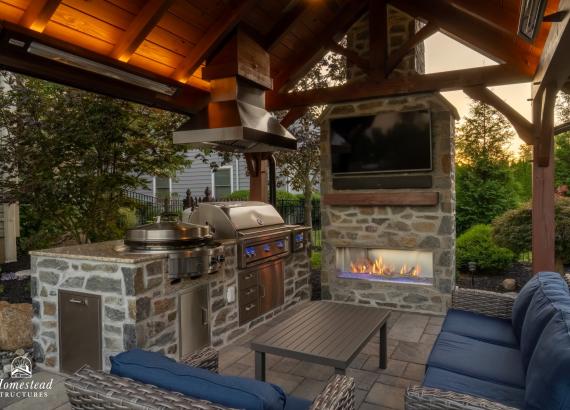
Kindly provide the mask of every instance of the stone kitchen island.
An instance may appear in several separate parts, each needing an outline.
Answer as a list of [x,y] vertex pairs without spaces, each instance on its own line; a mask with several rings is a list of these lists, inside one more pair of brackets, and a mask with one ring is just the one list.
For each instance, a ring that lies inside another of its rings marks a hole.
[[176,359],[180,354],[180,296],[198,287],[207,287],[207,317],[210,345],[219,348],[296,303],[309,298],[309,258],[306,250],[289,254],[284,259],[284,304],[240,326],[237,289],[239,272],[236,255],[236,241],[223,239],[225,261],[223,268],[216,273],[194,279],[184,278],[173,281],[168,275],[168,256],[164,254],[143,254],[125,253],[116,251],[123,241],[114,241],[57,248],[31,252],[32,264],[31,282],[34,316],[32,321],[35,357],[39,366],[48,370],[67,371],[66,366],[61,366],[62,358],[84,354],[83,347],[67,342],[70,352],[62,351],[62,315],[58,306],[62,294],[79,295],[77,299],[68,299],[77,304],[83,303],[96,310],[92,314],[63,324],[80,332],[94,332],[96,346],[100,347],[100,352],[90,352],[99,358],[101,366],[105,371],[110,368],[109,357],[123,351],[137,347],[161,352]]

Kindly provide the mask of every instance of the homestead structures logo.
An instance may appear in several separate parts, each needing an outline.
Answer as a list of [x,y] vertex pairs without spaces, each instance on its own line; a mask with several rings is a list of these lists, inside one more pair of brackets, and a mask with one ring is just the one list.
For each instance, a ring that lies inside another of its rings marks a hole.
[[11,378],[32,378],[32,366],[31,361],[28,357],[24,356],[20,356],[13,359],[11,366]]
[[36,381],[32,380],[32,361],[25,355],[14,358],[11,365],[10,379],[0,379],[0,398],[46,398],[48,395],[48,391],[52,389],[53,383],[53,378],[45,381]]

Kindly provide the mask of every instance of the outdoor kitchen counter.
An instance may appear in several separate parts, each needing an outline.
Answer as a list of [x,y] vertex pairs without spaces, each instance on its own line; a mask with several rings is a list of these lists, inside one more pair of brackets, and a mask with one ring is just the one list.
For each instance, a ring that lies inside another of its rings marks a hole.
[[[155,260],[164,259],[169,256],[165,254],[131,253],[117,251],[116,248],[123,245],[123,240],[102,242],[53,248],[41,250],[31,251],[30,256],[87,260],[107,262],[133,264]],[[220,241],[225,247],[234,244],[236,240],[224,240]]]

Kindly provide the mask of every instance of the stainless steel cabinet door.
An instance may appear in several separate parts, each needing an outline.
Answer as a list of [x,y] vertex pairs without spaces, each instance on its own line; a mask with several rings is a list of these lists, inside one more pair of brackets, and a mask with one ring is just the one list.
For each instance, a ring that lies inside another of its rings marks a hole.
[[278,261],[258,267],[259,295],[259,313],[263,314],[283,304],[284,302],[284,269],[283,260]]
[[180,356],[186,355],[209,345],[210,341],[209,311],[208,306],[208,285],[204,285],[193,289],[179,296],[178,314],[179,320],[179,352]]

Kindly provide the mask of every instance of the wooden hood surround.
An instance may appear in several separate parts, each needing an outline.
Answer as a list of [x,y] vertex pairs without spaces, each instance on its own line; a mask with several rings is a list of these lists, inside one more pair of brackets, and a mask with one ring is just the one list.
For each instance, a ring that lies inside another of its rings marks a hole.
[[[0,64],[2,68],[108,95],[187,114],[195,113],[208,104],[210,85],[207,74],[224,68],[208,65],[238,27],[268,53],[270,66],[267,82],[272,82],[272,89],[265,94],[267,110],[289,110],[283,122],[287,126],[305,113],[307,106],[426,92],[463,90],[470,96],[493,106],[507,117],[523,140],[534,147],[534,164],[533,261],[535,270],[554,269],[553,139],[555,98],[559,89],[569,90],[570,0],[545,0],[544,18],[533,40],[518,35],[521,0],[229,0],[213,2],[205,0],[0,0]],[[398,77],[391,74],[408,52],[436,31],[440,31],[492,58],[500,64],[495,66],[464,69],[441,73]],[[356,65],[367,73],[366,80],[324,89],[289,92],[295,84],[328,50],[343,55],[349,64]],[[387,7],[395,7],[426,24],[390,55],[387,49]],[[532,81],[533,120],[528,121],[486,87]],[[338,44],[345,32],[366,13],[370,22],[370,56],[364,58]],[[45,55],[45,46],[51,52],[64,52],[107,67],[101,71],[62,63]],[[31,43],[39,44],[44,53],[30,53]],[[164,88],[174,90],[173,94],[156,91]],[[120,72],[120,79],[108,74]]]

